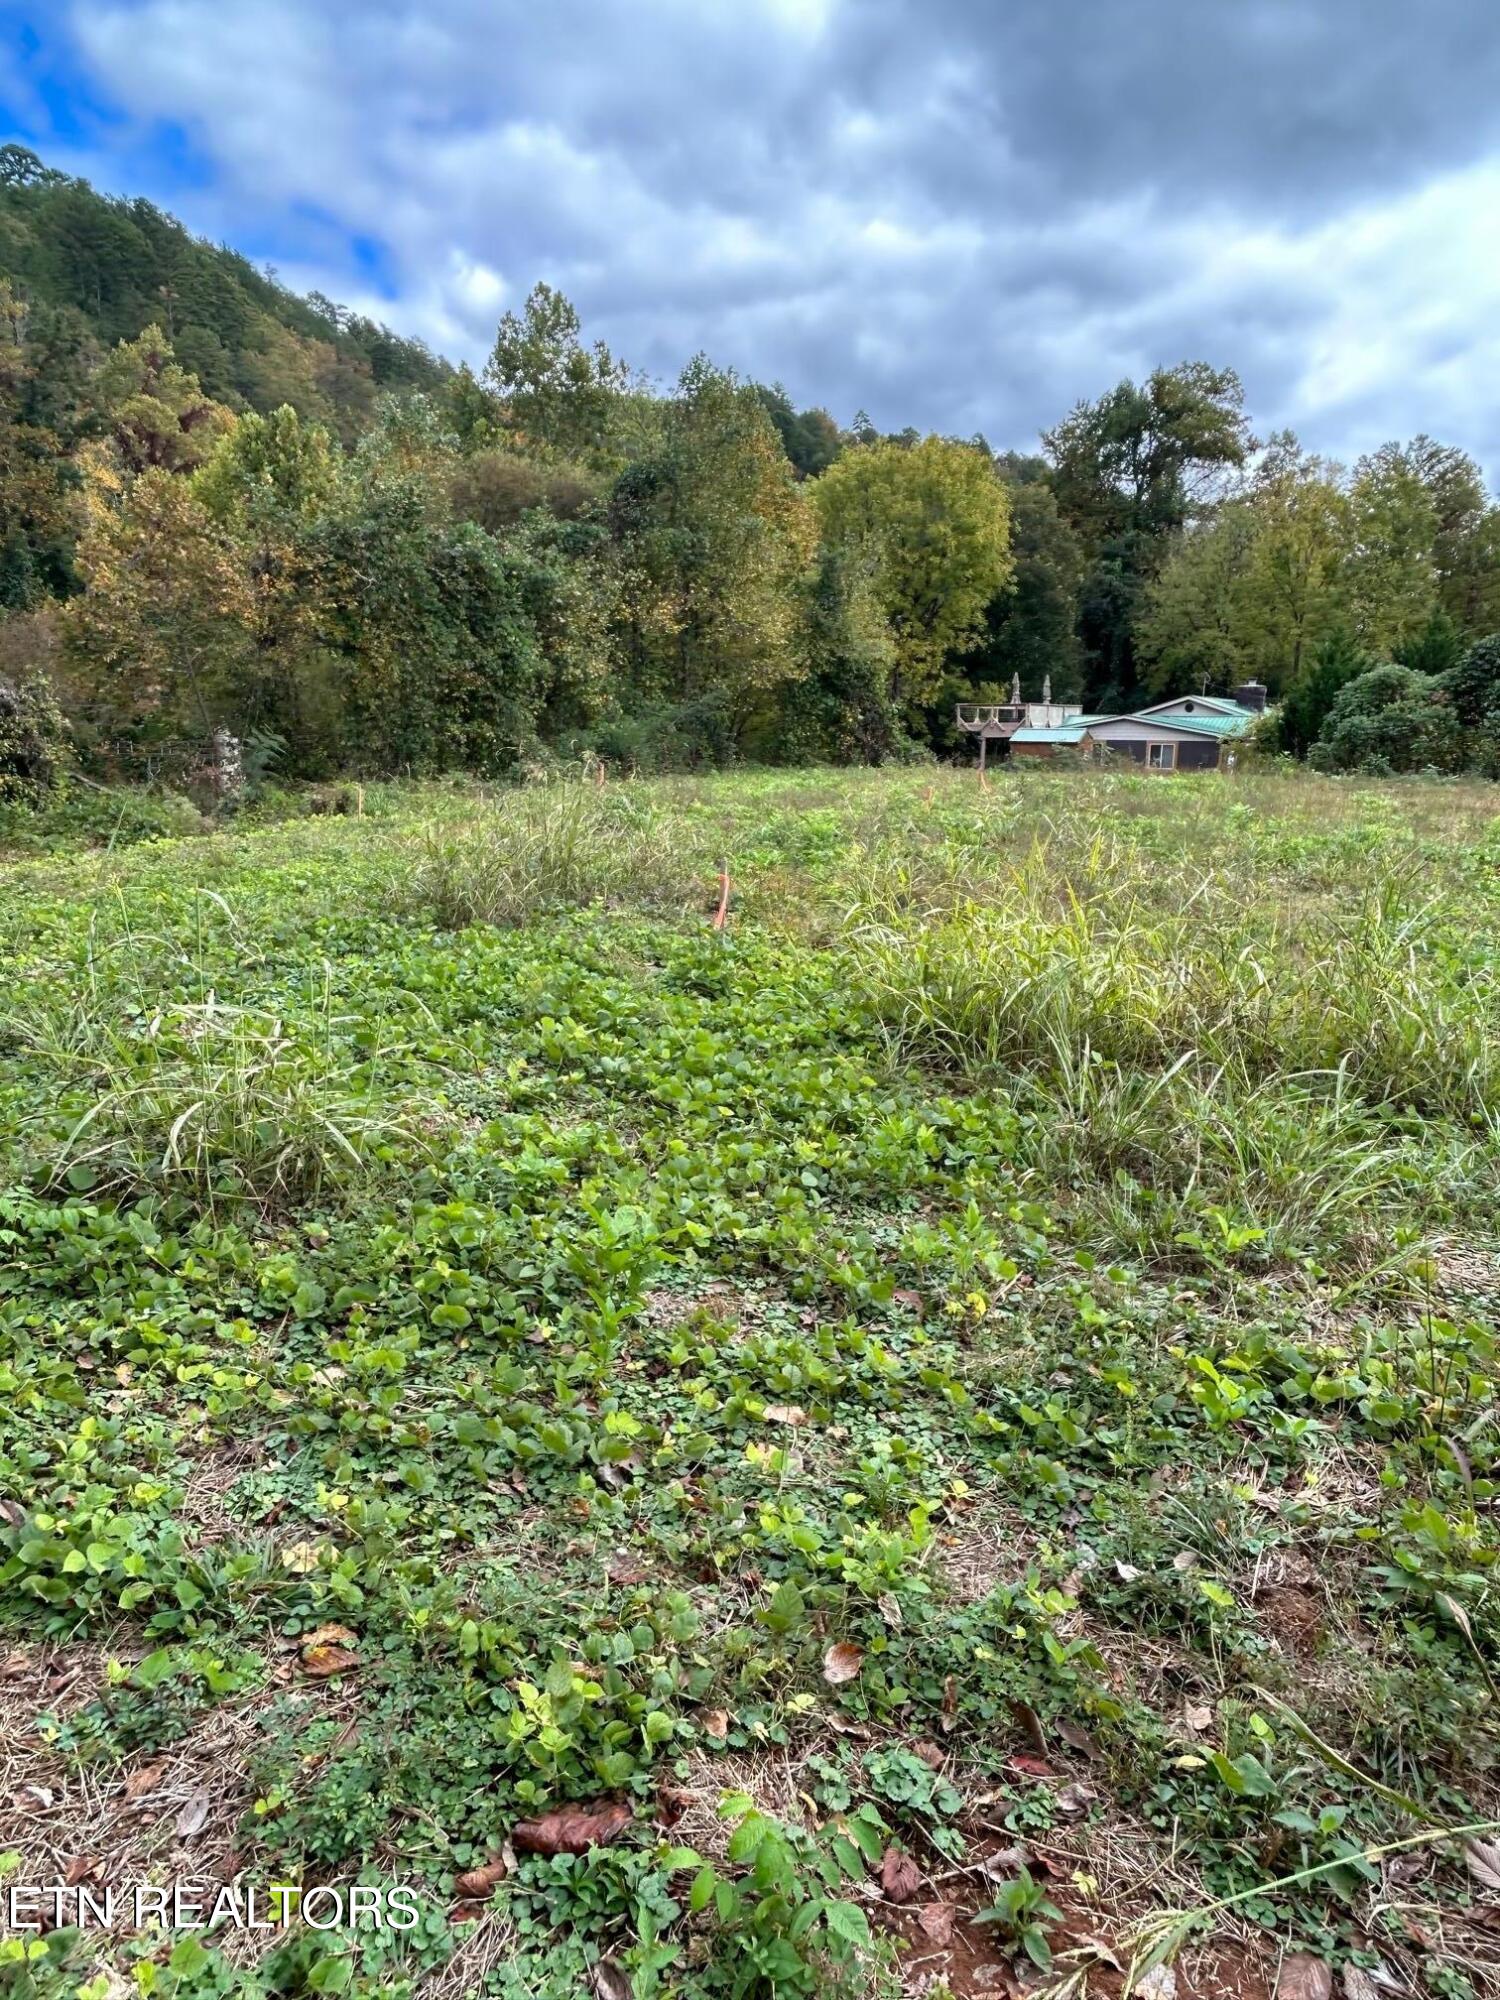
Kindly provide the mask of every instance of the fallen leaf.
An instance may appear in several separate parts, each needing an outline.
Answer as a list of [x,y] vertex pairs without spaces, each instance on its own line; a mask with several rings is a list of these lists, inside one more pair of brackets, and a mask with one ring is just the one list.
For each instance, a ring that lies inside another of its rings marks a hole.
[[1098,1798],[1096,1787],[1082,1782],[1075,1782],[1064,1787],[1057,1793],[1055,1802],[1058,1811],[1066,1817],[1079,1817],[1087,1811],[1088,1806]]
[[838,1711],[832,1711],[826,1717],[827,1726],[835,1733],[859,1741],[869,1740],[871,1732],[865,1724]]
[[837,1686],[846,1684],[857,1678],[861,1670],[864,1657],[863,1649],[851,1641],[840,1641],[830,1646],[825,1653],[823,1661],[823,1676],[828,1685]]
[[1351,1964],[1345,1964],[1341,1974],[1341,1983],[1344,2000],[1380,2000],[1380,1990],[1375,1981],[1365,1969]]
[[726,1739],[730,1725],[730,1719],[727,1711],[715,1710],[705,1712],[701,1719],[704,1732],[711,1739],[722,1742]]
[[877,1601],[877,1607],[884,1622],[890,1630],[899,1632],[903,1626],[903,1615],[900,1603],[893,1592],[885,1592],[880,1595]]
[[69,1863],[63,1878],[64,1886],[75,1887],[96,1877],[101,1864],[100,1856],[81,1854],[73,1858]]
[[1195,1734],[1200,1734],[1210,1729],[1213,1724],[1213,1713],[1211,1708],[1201,1705],[1185,1704],[1182,1713],[1182,1720],[1186,1729]]
[[179,1813],[175,1825],[176,1834],[182,1838],[190,1838],[201,1832],[209,1817],[210,1801],[207,1791],[201,1788],[190,1794]]
[[1124,1582],[1133,1582],[1139,1579],[1141,1572],[1137,1567],[1129,1563],[1117,1560],[1114,1565],[1117,1576]]
[[494,1890],[511,1872],[514,1857],[502,1853],[478,1867],[458,1876],[455,1880],[455,1891],[466,1901],[483,1901],[491,1896]]
[[1500,1845],[1476,1839],[1471,1839],[1465,1842],[1465,1856],[1469,1872],[1482,1887],[1493,1892],[1500,1892]]
[[1092,1761],[1100,1757],[1099,1747],[1090,1733],[1079,1725],[1067,1720],[1060,1720],[1056,1725],[1057,1733],[1068,1746]]
[[303,1540],[282,1549],[280,1559],[283,1568],[294,1574],[307,1574],[317,1569],[321,1559],[320,1544]]
[[940,1770],[946,1760],[944,1752],[938,1744],[922,1738],[911,1745],[912,1754],[934,1771]]
[[908,1289],[900,1289],[892,1293],[893,1302],[919,1314],[923,1313],[925,1304],[923,1296],[920,1292]]
[[885,1851],[880,1870],[880,1883],[886,1899],[894,1903],[907,1903],[914,1899],[923,1884],[922,1871],[909,1854],[899,1847],[893,1845]]
[[1052,1775],[1051,1767],[1042,1758],[1025,1753],[1019,1753],[1012,1756],[1008,1761],[1010,1768],[1023,1774],[1038,1777],[1048,1777]]
[[298,1661],[303,1673],[312,1678],[325,1678],[355,1669],[359,1664],[358,1656],[346,1647],[327,1642],[303,1646]]
[[984,1857],[980,1864],[982,1871],[994,1880],[1006,1880],[1014,1878],[1020,1870],[1030,1865],[1031,1858],[1030,1851],[1019,1845],[1015,1845],[996,1850]]
[[1184,1573],[1193,1569],[1197,1566],[1199,1558],[1196,1553],[1190,1550],[1182,1550],[1173,1555],[1171,1568],[1180,1573]]
[[10,1525],[19,1528],[24,1525],[26,1518],[24,1510],[17,1501],[8,1498],[0,1500],[0,1518]]
[[1038,1714],[1031,1705],[1020,1699],[1012,1699],[1009,1705],[1013,1719],[1038,1756],[1045,1756],[1048,1748],[1047,1738]]
[[792,1427],[799,1426],[807,1422],[807,1411],[800,1406],[780,1405],[767,1405],[763,1413],[765,1421]]
[[124,1781],[124,1796],[129,1801],[135,1801],[155,1790],[160,1783],[164,1773],[164,1765],[159,1763],[141,1767],[127,1775]]
[[357,1643],[357,1635],[347,1627],[334,1623],[326,1623],[305,1634],[297,1643],[303,1648],[325,1644],[351,1646]]
[[925,1936],[936,1946],[945,1946],[950,1942],[954,1924],[955,1909],[951,1903],[935,1902],[924,1906],[919,1913],[918,1924]]
[[940,1721],[941,1727],[945,1733],[951,1732],[956,1725],[957,1715],[957,1688],[956,1677],[950,1673],[944,1679]]
[[1332,1970],[1327,1962],[1312,1954],[1296,1953],[1283,1958],[1276,1986],[1276,2000],[1329,2000],[1332,1986]]
[[694,1793],[682,1787],[663,1782],[658,1785],[656,1823],[665,1830],[669,1831],[676,1826],[694,1800]]
[[644,1565],[626,1553],[617,1551],[610,1557],[607,1567],[608,1579],[618,1586],[625,1587],[639,1584],[647,1580],[648,1572]]
[[634,1988],[630,1975],[614,1960],[601,1959],[589,1969],[589,1984],[593,2000],[633,2000]]
[[565,1854],[582,1855],[594,1847],[608,1844],[619,1838],[631,1825],[633,1816],[629,1805],[604,1801],[586,1805],[563,1807],[532,1820],[518,1822],[512,1830],[512,1844],[520,1851],[550,1856]]

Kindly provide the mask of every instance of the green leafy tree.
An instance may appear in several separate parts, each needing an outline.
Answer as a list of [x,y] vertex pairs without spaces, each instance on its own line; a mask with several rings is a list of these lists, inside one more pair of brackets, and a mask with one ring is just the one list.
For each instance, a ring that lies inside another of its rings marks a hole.
[[1475,643],[1459,662],[1450,667],[1443,676],[1443,683],[1463,724],[1468,728],[1487,732],[1491,737],[1500,737],[1500,631]]
[[1309,759],[1320,769],[1334,771],[1360,770],[1376,774],[1430,771],[1451,773],[1462,769],[1471,748],[1454,704],[1440,681],[1406,667],[1385,663],[1347,682],[1335,695]]
[[890,693],[897,706],[919,703],[938,686],[948,654],[970,647],[982,631],[988,604],[1010,583],[1009,494],[987,454],[967,445],[932,436],[909,445],[882,441],[847,452],[813,484],[812,493],[825,545],[868,569],[878,601],[890,627],[894,648]]
[[836,424],[826,410],[815,408],[797,413],[782,385],[778,383],[769,387],[758,384],[756,390],[780,437],[788,458],[801,478],[816,477],[839,457],[843,440]]
[[582,457],[607,453],[614,400],[628,385],[628,371],[601,341],[585,348],[580,338],[580,318],[568,298],[545,283],[538,283],[529,295],[522,315],[510,311],[502,319],[484,376],[504,405],[511,429],[530,446]]
[[893,648],[891,637],[868,575],[854,559],[834,549],[823,549],[806,584],[799,642],[803,671],[783,689],[768,746],[776,760],[794,763],[881,764],[898,749],[899,728],[888,698]]
[[1083,555],[1075,533],[1063,519],[1047,479],[1045,461],[1028,461],[1044,476],[1020,477],[1010,468],[1024,461],[1000,460],[998,465],[1010,491],[1009,541],[1013,568],[1011,586],[993,595],[986,610],[985,629],[977,645],[954,664],[975,683],[994,683],[1006,689],[1017,676],[1026,695],[1037,699],[1048,676],[1056,699],[1073,700],[1081,693],[1082,656],[1077,634],[1078,595],[1084,572]]
[[1225,472],[1243,464],[1251,443],[1238,376],[1202,363],[1185,363],[1156,371],[1141,385],[1127,380],[1094,403],[1081,403],[1043,439],[1054,469],[1054,489],[1063,517],[1080,537],[1088,567],[1080,593],[1079,628],[1088,661],[1088,697],[1118,704],[1136,685],[1135,631],[1148,606],[1150,585],[1187,520],[1213,501]]
[[622,570],[620,612],[624,658],[636,689],[647,696],[687,702],[719,688],[733,711],[748,716],[756,696],[798,674],[799,586],[812,556],[815,531],[808,504],[755,389],[698,358],[685,371],[665,415],[659,450],[627,469],[614,488],[608,512]]
[[1299,757],[1305,757],[1327,722],[1336,696],[1344,686],[1383,664],[1362,649],[1347,627],[1339,626],[1325,636],[1303,659],[1301,667],[1284,692],[1280,706],[1282,746]]
[[1388,654],[1424,628],[1439,604],[1436,547],[1438,520],[1436,504],[1417,464],[1397,445],[1387,445],[1358,463],[1349,496],[1352,544],[1347,568],[1352,616],[1359,637],[1374,650]]
[[1185,530],[1149,588],[1135,643],[1141,679],[1152,692],[1225,691],[1243,676],[1250,647],[1246,613],[1247,586],[1256,552],[1258,524],[1252,505],[1242,499],[1224,505],[1210,518]]
[[101,366],[94,385],[97,402],[124,465],[132,474],[153,470],[180,473],[199,467],[234,423],[233,414],[206,395],[196,377],[179,365],[161,328],[152,324],[134,341],[122,341]]

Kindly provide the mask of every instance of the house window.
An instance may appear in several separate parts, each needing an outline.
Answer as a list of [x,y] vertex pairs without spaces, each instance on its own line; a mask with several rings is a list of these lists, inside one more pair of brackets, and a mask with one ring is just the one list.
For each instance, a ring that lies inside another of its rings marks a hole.
[[1176,745],[1171,743],[1149,743],[1147,751],[1148,767],[1155,769],[1170,770],[1175,768],[1176,752]]

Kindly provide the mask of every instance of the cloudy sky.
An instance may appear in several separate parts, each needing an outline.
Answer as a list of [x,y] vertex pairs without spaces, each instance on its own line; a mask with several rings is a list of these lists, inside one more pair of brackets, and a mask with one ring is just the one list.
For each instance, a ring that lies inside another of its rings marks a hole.
[[1079,397],[1185,356],[1238,367],[1258,427],[1294,426],[1311,445],[1343,457],[1422,428],[1473,451],[1500,484],[1500,9],[1487,0],[623,0],[0,0],[0,129],[108,190],[149,195],[194,227],[458,357],[483,359],[498,315],[543,277],[573,296],[589,332],[663,379],[698,349],[834,411],[1024,445]]

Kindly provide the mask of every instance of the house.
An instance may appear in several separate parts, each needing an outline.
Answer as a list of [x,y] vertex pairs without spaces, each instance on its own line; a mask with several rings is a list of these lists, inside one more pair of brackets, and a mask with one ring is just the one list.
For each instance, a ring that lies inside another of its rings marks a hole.
[[[1008,757],[1049,759],[1061,751],[1085,751],[1126,756],[1150,770],[1208,770],[1220,768],[1227,751],[1266,707],[1266,689],[1256,681],[1237,686],[1231,697],[1179,696],[1124,715],[1086,715],[1079,709],[1034,722],[1030,715],[1015,715],[1016,703],[997,711],[961,703],[958,715],[959,728],[980,735],[982,767],[991,742]],[[992,727],[978,719],[981,715],[1007,718],[1004,726]]]

